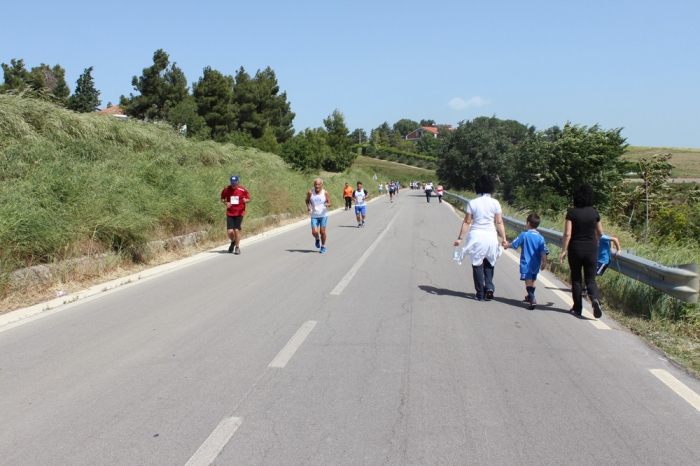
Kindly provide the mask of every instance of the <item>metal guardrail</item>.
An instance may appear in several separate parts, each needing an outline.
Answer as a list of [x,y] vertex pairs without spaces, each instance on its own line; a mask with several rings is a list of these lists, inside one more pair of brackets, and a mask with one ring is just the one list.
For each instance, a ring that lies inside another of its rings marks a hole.
[[[622,252],[618,257],[612,256],[609,268],[633,279],[651,286],[669,295],[685,302],[694,303],[698,302],[698,296],[700,292],[700,279],[698,273],[698,264],[694,263],[675,266],[667,266],[633,255]],[[563,233],[545,228],[538,228],[538,232],[542,235],[547,243],[561,248]],[[526,231],[526,222],[503,215],[504,224],[510,228],[519,231]],[[461,196],[446,192],[444,194],[466,204],[469,200]]]

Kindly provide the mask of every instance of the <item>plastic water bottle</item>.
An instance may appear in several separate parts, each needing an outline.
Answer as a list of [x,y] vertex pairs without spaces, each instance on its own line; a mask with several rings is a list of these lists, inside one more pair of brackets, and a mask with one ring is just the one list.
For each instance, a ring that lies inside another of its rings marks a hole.
[[459,250],[459,246],[455,246],[453,254],[453,260],[458,260],[460,252]]

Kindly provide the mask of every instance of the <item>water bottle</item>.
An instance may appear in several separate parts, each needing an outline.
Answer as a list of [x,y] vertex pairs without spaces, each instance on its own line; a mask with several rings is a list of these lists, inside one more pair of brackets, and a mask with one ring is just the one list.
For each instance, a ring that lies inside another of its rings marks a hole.
[[453,260],[458,260],[460,252],[459,250],[459,246],[455,246],[454,248],[453,255]]

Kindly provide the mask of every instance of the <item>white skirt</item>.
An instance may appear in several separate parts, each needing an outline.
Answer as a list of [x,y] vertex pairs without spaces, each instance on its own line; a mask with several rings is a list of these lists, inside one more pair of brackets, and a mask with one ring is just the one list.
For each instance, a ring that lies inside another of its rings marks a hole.
[[470,255],[472,266],[478,266],[482,265],[484,259],[487,259],[491,265],[495,265],[498,258],[503,253],[495,231],[485,231],[477,230],[475,231],[470,231],[467,237],[466,244],[461,253],[458,259],[458,264],[461,264],[465,256]]

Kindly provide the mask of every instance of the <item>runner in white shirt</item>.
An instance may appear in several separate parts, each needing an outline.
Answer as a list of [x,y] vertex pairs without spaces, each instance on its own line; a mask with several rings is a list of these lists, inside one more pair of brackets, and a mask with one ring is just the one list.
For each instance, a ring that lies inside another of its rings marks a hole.
[[442,198],[443,196],[444,190],[443,186],[439,183],[437,187],[437,195],[440,203],[442,202]]
[[320,249],[320,253],[326,253],[326,230],[328,215],[328,209],[331,205],[331,201],[328,192],[322,188],[323,184],[322,179],[318,178],[314,180],[314,189],[308,191],[306,199],[306,205],[311,217],[312,234],[315,239],[315,246]]
[[357,182],[357,190],[353,194],[353,198],[355,202],[355,210],[356,216],[358,223],[358,228],[363,227],[365,223],[366,211],[366,201],[370,196],[367,191],[363,189],[363,186],[361,182]]

